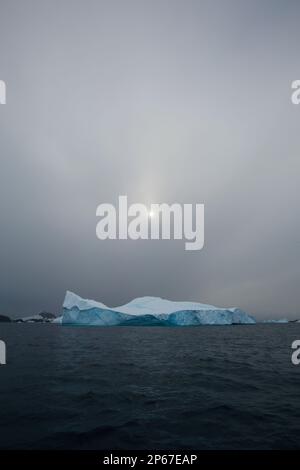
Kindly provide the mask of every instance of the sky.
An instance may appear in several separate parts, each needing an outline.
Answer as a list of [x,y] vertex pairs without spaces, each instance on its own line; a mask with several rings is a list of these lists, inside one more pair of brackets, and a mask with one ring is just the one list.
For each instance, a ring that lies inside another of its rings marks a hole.
[[[146,294],[175,300],[192,300],[224,307],[237,306],[259,318],[300,318],[299,205],[300,164],[299,159],[300,106],[291,104],[291,82],[299,78],[300,2],[288,0],[208,0],[105,0],[0,0],[0,77],[7,85],[7,105],[0,105],[0,313],[16,317],[44,310],[59,314],[66,289],[114,307]],[[101,203],[117,204],[119,195],[127,195],[129,203],[203,203],[205,207],[205,243],[202,251],[185,251],[183,241],[132,240],[100,241],[96,236],[96,208]]]

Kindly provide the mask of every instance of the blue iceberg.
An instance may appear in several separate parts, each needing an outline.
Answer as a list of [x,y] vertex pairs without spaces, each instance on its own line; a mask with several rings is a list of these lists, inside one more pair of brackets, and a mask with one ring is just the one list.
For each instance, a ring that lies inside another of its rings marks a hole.
[[63,305],[63,313],[59,323],[66,325],[101,326],[132,325],[149,326],[153,325],[166,326],[187,326],[210,325],[252,324],[256,323],[255,319],[248,314],[237,308],[221,308],[211,305],[194,302],[181,302],[171,301],[157,297],[145,297],[137,298],[126,304],[118,307],[111,308],[102,303],[91,300],[84,299],[71,292],[67,291]]

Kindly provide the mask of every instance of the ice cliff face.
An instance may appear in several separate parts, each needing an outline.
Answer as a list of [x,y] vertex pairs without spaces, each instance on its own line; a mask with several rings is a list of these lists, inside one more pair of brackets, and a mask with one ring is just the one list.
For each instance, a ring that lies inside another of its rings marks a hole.
[[143,325],[180,326],[205,325],[255,324],[255,318],[236,308],[219,308],[211,305],[193,302],[173,302],[168,300],[155,297],[147,297],[137,298],[122,306],[111,308],[102,303],[91,300],[83,299],[74,293],[67,291],[63,305],[62,324],[85,325],[105,326],[124,325]]

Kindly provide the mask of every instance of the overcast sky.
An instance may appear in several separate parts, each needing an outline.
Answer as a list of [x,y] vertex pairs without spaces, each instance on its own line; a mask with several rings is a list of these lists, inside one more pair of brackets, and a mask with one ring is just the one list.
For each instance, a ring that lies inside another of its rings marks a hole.
[[[46,310],[59,313],[66,288],[114,307],[138,296],[153,295],[176,300],[194,300],[221,306],[238,306],[260,318],[300,317],[299,202],[300,167],[299,158],[300,108],[291,103],[291,81],[299,79],[300,1],[168,0],[105,1],[81,0],[0,0],[0,78],[7,84],[7,105],[0,105],[0,268],[0,313],[15,316]],[[96,207],[102,202],[116,203],[121,194],[128,195],[129,203],[205,203],[205,245],[202,251],[187,252],[182,241],[101,241],[96,238]]]

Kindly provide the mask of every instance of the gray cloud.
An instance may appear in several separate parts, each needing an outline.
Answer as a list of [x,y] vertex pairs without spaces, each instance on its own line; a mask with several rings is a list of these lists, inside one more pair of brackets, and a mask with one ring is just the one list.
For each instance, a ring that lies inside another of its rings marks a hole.
[[[84,297],[95,298],[111,305],[122,304],[136,296],[154,295],[181,300],[197,300],[222,306],[236,305],[260,317],[299,317],[299,219],[298,215],[300,106],[292,106],[290,99],[290,83],[300,77],[297,62],[300,33],[298,25],[300,5],[294,1],[110,1],[32,1],[0,0],[0,78],[7,82],[7,105],[0,107],[0,212],[1,216],[0,275],[0,307],[2,312],[14,315],[35,312],[43,308],[58,312],[66,289],[74,290]],[[206,215],[205,248],[199,252],[185,252],[181,241],[98,241],[95,235],[97,205],[102,202],[116,202],[119,194],[127,194],[131,202],[205,203]]]

